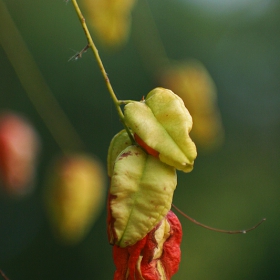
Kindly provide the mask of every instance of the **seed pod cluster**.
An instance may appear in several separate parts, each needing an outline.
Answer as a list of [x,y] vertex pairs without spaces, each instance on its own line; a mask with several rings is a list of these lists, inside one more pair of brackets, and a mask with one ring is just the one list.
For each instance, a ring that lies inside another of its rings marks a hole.
[[[123,130],[112,139],[108,154],[108,173],[111,181],[107,204],[108,215],[107,220],[107,230],[109,241],[114,247],[114,258],[117,269],[114,279],[169,279],[177,271],[180,261],[180,250],[179,245],[181,241],[182,232],[180,224],[176,216],[170,210],[174,193],[177,183],[176,169],[189,173],[193,168],[194,160],[197,154],[195,145],[189,135],[192,125],[192,119],[181,98],[168,89],[156,88],[147,95],[145,100],[139,101],[130,101],[124,108],[124,121],[130,131]],[[129,131],[135,140],[133,142],[129,136]],[[174,236],[177,236],[174,244]]]

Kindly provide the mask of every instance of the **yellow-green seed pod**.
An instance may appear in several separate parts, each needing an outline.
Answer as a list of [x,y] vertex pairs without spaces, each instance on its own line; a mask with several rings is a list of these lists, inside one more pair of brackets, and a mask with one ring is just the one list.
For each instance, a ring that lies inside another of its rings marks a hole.
[[170,209],[174,192],[177,182],[176,169],[162,162],[158,159],[148,154],[137,146],[129,146],[118,156],[115,162],[114,169],[112,176],[108,200],[108,236],[111,244],[115,244],[121,247],[131,246],[140,240],[158,224],[165,216]]
[[175,94],[170,90],[162,88],[156,88],[147,95],[146,100],[139,102],[132,102],[127,104],[124,108],[125,123],[131,128],[131,130],[135,133],[150,147],[159,153],[159,159],[163,162],[185,172],[190,172],[193,168],[194,160],[197,155],[195,143],[190,138],[189,133],[192,127],[192,118],[185,106],[181,98]]
[[133,8],[137,1],[135,0],[82,0],[80,5],[84,6],[85,15],[88,20],[89,24],[93,29],[101,43],[102,43],[106,46],[116,47],[121,46],[126,42],[130,32],[131,22],[131,12]]
[[108,176],[111,177],[112,175],[114,164],[117,157],[125,148],[131,145],[132,145],[132,143],[130,139],[126,130],[121,130],[120,132],[115,135],[111,141],[108,152],[107,159],[107,168]]
[[87,232],[88,232],[100,213],[105,201],[105,178],[103,169],[98,160],[86,155],[71,155],[56,159],[49,174],[45,196],[47,210],[53,231],[58,240],[66,244],[75,244],[82,240]]

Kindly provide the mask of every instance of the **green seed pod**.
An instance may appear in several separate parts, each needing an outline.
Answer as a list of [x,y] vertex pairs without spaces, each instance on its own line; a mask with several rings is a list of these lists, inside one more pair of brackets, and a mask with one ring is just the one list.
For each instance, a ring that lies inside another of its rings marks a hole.
[[134,244],[141,239],[157,225],[170,210],[174,191],[177,183],[177,177],[175,169],[143,151],[140,147],[134,146],[129,146],[118,156],[115,162],[114,169],[112,176],[108,200],[108,236],[111,243],[123,247],[129,246]]
[[114,164],[117,157],[125,148],[131,145],[132,145],[132,143],[130,139],[126,130],[121,130],[120,132],[115,135],[111,141],[108,152],[107,159],[107,166],[108,176],[111,177],[113,172]]
[[170,90],[162,88],[156,88],[147,95],[146,100],[139,102],[132,102],[127,104],[124,108],[125,121],[132,130],[135,133],[150,147],[159,153],[159,159],[163,162],[185,172],[190,172],[193,168],[194,160],[197,155],[195,143],[190,138],[189,133],[192,127],[192,118],[185,106],[181,98],[175,94]]

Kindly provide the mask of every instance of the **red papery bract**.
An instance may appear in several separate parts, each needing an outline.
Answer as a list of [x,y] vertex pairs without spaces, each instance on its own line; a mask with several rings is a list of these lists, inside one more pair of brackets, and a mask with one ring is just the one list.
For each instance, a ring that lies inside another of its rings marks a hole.
[[[114,280],[169,280],[178,270],[181,257],[180,245],[182,237],[182,229],[179,221],[175,214],[171,211],[169,211],[165,218],[151,231],[141,240],[132,246],[130,246],[123,248],[114,245],[113,250],[113,257],[117,269],[114,275]],[[163,234],[158,231],[165,231],[166,234]]]
[[1,180],[6,192],[13,195],[21,195],[27,193],[33,185],[33,181],[34,177],[36,160],[40,144],[37,134],[29,123],[23,118],[13,113],[3,113],[0,118],[0,166]]

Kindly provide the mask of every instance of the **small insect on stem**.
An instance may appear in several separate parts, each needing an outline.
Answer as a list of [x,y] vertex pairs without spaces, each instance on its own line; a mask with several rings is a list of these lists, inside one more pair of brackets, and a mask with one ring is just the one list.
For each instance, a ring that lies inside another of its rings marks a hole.
[[210,230],[223,233],[232,234],[244,234],[255,229],[263,223],[266,219],[267,218],[264,218],[258,223],[252,227],[248,229],[244,230],[236,230],[232,231],[228,230],[224,230],[210,227],[201,223],[190,217],[178,208],[173,204],[172,203],[172,207],[182,215],[189,220],[195,224],[202,227],[207,229]]
[[0,275],[4,278],[2,279],[9,280],[7,276],[4,274],[2,270],[0,270]]

